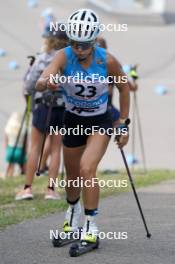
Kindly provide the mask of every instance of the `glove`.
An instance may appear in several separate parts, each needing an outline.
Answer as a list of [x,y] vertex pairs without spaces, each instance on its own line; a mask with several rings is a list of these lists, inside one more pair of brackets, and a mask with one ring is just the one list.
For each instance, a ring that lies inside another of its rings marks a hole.
[[136,67],[132,67],[129,73],[129,76],[133,78],[135,80],[137,80],[139,77],[135,68]]

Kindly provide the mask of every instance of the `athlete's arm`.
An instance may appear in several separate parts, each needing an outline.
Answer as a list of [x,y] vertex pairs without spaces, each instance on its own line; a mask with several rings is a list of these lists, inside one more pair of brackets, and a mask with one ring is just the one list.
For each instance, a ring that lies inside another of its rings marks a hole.
[[[122,118],[123,120],[127,119],[129,114],[130,96],[130,87],[127,80],[127,82],[119,82],[115,83],[115,82],[119,80],[119,77],[121,81],[123,76],[125,81],[126,80],[126,76],[124,73],[120,64],[112,55],[108,53],[107,56],[107,60],[108,76],[113,76],[114,78],[114,82],[118,89],[119,90],[120,112],[120,122]],[[120,135],[119,137],[115,137],[115,141],[116,140],[119,147],[120,148],[127,144],[129,137],[129,133],[125,134],[127,135]],[[115,80],[116,77],[116,81]]]
[[50,74],[53,74],[54,76],[59,73],[63,70],[66,63],[66,57],[65,53],[63,49],[61,49],[55,56],[52,61],[48,66],[43,72],[38,80],[36,84],[36,88],[38,91],[42,91],[48,88],[55,90],[58,86],[58,84],[56,84],[49,82]]
[[129,82],[122,82],[122,76],[124,77],[123,79],[126,79],[126,74],[123,72],[122,67],[115,57],[108,53],[107,54],[107,60],[108,76],[112,76],[116,78],[116,80],[119,80],[120,77],[121,82],[117,83],[116,84],[117,87],[119,91],[120,111],[120,117],[121,119],[125,119],[128,118],[129,114],[130,96],[130,87],[128,83]]

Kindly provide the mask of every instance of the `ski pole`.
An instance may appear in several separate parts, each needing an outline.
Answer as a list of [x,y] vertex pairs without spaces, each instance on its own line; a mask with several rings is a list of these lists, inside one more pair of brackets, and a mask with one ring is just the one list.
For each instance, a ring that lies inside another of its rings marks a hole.
[[[136,129],[136,125],[135,118],[136,114],[135,97],[135,92],[134,90],[134,95],[132,107],[133,112],[132,121],[132,143],[131,141],[132,156],[135,157],[135,141],[136,131],[135,127]],[[138,65],[133,65],[135,66],[131,66],[130,72],[129,74],[132,79],[135,84],[138,77],[137,72],[136,70]],[[134,161],[132,164],[132,173],[134,170]]]
[[[23,144],[21,156],[21,160],[22,164],[23,164],[25,156],[27,143],[28,134],[28,130],[30,121],[31,103],[31,96],[27,94],[23,95],[25,96],[26,102],[26,126],[25,131]],[[26,57],[30,60],[29,63],[29,67],[25,75],[24,79],[25,79],[30,70],[31,67],[34,63],[36,58],[34,58],[36,57],[31,55]]]
[[24,138],[22,152],[22,165],[24,162],[26,151],[27,142],[28,136],[28,132],[30,120],[31,104],[31,96],[27,96],[27,105],[26,120],[26,125]]
[[29,65],[32,66],[34,63],[36,59],[35,56],[30,55],[26,57],[29,59],[30,59]]
[[[136,113],[135,102],[133,99],[132,110],[133,111],[132,118],[132,135],[131,148],[132,156],[135,157],[135,141],[136,131],[135,127],[136,129],[135,115]],[[134,170],[134,161],[132,164],[132,173]]]
[[[132,153],[134,157],[135,151],[135,116],[136,116],[138,124],[138,130],[139,134],[140,142],[142,156],[143,162],[144,172],[145,174],[147,170],[146,167],[146,160],[144,147],[143,136],[141,123],[140,119],[139,110],[137,99],[136,91],[134,91],[133,104],[133,131],[132,148]],[[137,72],[136,72],[138,65],[134,65],[136,66],[131,67],[131,71],[130,74],[135,84],[138,77]]]
[[144,148],[143,136],[141,124],[139,112],[137,101],[136,93],[134,91],[134,98],[135,104],[136,114],[138,125],[138,130],[140,139],[140,143],[142,155],[143,160],[144,172],[145,173],[147,172],[146,165],[145,151]]
[[55,92],[52,92],[52,95],[48,111],[46,121],[46,125],[44,135],[42,144],[40,157],[37,170],[36,172],[36,176],[40,176],[40,168],[43,154],[45,143],[47,135],[50,122],[52,110],[55,96]]
[[149,238],[151,237],[151,233],[149,232],[145,218],[142,210],[141,206],[136,190],[131,174],[128,166],[124,152],[122,148],[120,148],[120,151],[124,162],[128,177],[129,177],[129,180],[135,197],[136,201],[136,202],[138,206],[141,217],[145,228],[147,237]]

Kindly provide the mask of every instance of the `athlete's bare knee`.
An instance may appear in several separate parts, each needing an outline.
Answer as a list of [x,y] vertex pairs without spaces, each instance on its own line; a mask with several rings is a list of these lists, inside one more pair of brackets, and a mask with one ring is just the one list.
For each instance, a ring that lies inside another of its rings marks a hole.
[[93,166],[89,164],[82,163],[80,166],[80,173],[81,177],[85,178],[89,178],[93,176],[94,175],[96,171],[94,167],[95,166]]

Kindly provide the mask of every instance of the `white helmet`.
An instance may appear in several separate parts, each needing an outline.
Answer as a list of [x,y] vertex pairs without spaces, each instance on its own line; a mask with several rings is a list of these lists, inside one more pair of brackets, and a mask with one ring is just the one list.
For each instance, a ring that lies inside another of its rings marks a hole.
[[72,40],[79,41],[79,42],[94,41],[97,36],[100,30],[99,29],[100,26],[99,19],[96,13],[93,11],[89,9],[80,9],[71,14],[70,17],[68,19],[66,32],[68,37]]

